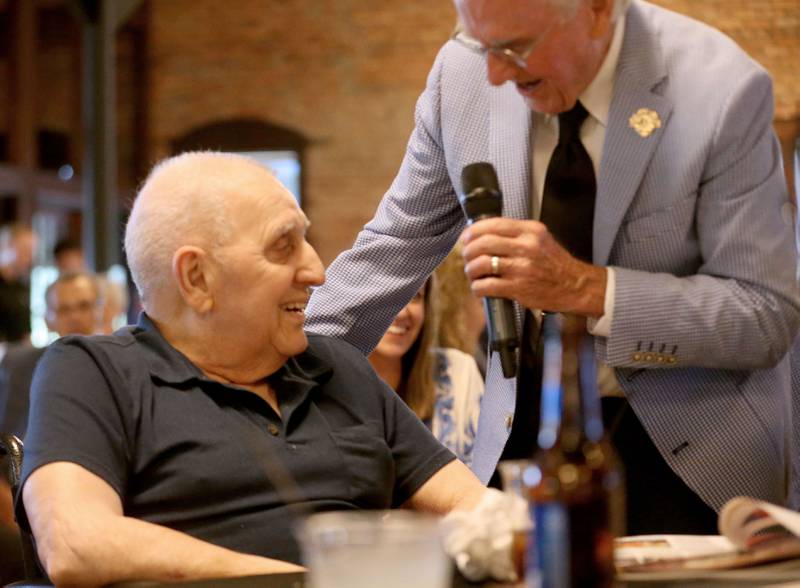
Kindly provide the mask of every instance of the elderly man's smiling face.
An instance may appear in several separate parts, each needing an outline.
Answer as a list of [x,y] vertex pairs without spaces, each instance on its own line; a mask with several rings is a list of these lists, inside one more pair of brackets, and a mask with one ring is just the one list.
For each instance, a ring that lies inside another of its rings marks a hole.
[[233,198],[228,207],[233,237],[215,252],[219,270],[214,288],[216,325],[225,333],[238,333],[243,357],[246,361],[250,354],[262,354],[271,364],[277,359],[281,364],[288,358],[305,350],[307,342],[303,329],[305,307],[310,295],[309,287],[320,285],[324,280],[324,270],[318,255],[305,238],[308,220],[289,192],[274,180],[242,183],[238,189],[244,191]]
[[491,52],[487,55],[487,77],[494,86],[512,81],[528,106],[535,111],[548,114],[556,114],[571,109],[580,95],[589,85],[599,69],[608,47],[613,31],[611,20],[613,0],[577,0],[576,9],[556,7],[552,0],[454,0],[464,32],[484,46],[510,50],[518,54],[527,54],[524,67],[505,57]]

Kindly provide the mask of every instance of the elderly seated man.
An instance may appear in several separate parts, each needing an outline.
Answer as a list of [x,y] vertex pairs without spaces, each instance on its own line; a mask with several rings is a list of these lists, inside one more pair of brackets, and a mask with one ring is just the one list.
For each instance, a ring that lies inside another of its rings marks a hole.
[[306,336],[302,326],[310,288],[324,281],[323,265],[304,236],[309,223],[289,192],[266,170],[245,157],[215,153],[189,153],[167,160],[154,169],[134,203],[125,238],[128,260],[145,309],[137,325],[108,336],[64,338],[52,345],[40,362],[33,382],[31,416],[24,463],[23,501],[41,560],[55,584],[96,585],[128,579],[168,580],[297,571],[299,556],[291,528],[298,512],[403,506],[434,513],[473,508],[486,491],[469,470],[441,446],[407,407],[374,373],[364,357],[348,344],[321,336]]

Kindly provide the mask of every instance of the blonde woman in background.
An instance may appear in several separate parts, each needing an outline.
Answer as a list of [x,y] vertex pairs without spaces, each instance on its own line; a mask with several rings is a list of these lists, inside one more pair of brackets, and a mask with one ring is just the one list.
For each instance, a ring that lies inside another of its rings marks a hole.
[[484,388],[482,376],[472,355],[455,348],[435,347],[438,317],[436,300],[438,293],[433,275],[415,296],[398,314],[368,359],[377,373],[431,429],[435,437],[465,463],[470,464],[474,437],[476,433],[480,403]]
[[481,375],[485,376],[487,356],[486,321],[481,299],[472,294],[469,281],[464,271],[464,263],[461,244],[457,243],[451,252],[435,271],[437,283],[437,299],[440,318],[437,343],[438,347],[458,349],[473,356],[478,365]]

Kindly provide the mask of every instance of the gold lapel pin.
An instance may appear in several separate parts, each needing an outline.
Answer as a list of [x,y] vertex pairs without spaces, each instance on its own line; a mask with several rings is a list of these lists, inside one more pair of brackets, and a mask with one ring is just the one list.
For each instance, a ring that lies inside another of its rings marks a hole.
[[641,108],[629,118],[629,126],[634,129],[641,137],[645,138],[651,135],[653,131],[661,127],[661,122],[658,113],[653,110],[646,108]]

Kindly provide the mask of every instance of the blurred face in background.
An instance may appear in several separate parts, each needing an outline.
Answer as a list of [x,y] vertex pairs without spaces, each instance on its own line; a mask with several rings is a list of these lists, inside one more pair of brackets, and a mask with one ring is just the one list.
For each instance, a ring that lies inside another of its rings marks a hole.
[[56,332],[61,336],[74,334],[85,335],[90,335],[96,332],[98,326],[100,311],[98,301],[98,291],[96,286],[88,276],[81,275],[71,279],[55,284],[49,292],[47,298],[47,304],[46,321],[49,329]]
[[78,249],[66,249],[58,254],[55,259],[56,267],[60,273],[76,272],[85,271],[86,267],[85,259],[82,250]]
[[425,291],[428,286],[423,286],[414,297],[397,315],[372,353],[388,359],[400,359],[409,351],[419,336],[425,320]]
[[37,235],[29,229],[14,231],[10,236],[3,236],[0,246],[0,265],[3,269],[3,274],[6,279],[18,280],[27,278],[33,265],[37,244]]

